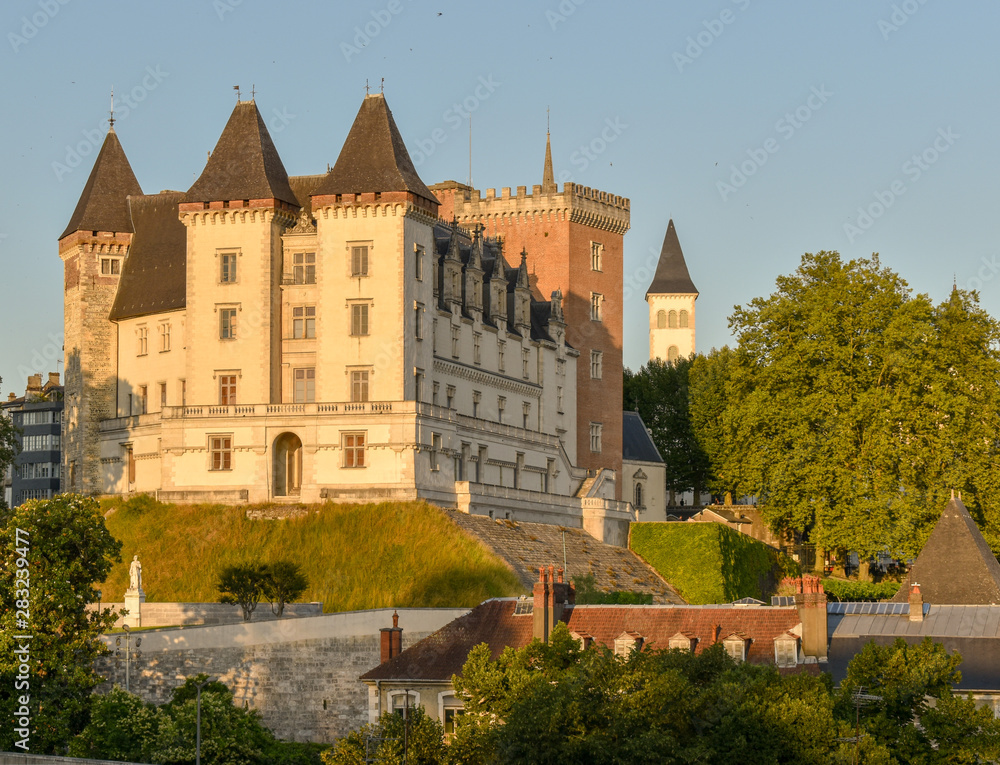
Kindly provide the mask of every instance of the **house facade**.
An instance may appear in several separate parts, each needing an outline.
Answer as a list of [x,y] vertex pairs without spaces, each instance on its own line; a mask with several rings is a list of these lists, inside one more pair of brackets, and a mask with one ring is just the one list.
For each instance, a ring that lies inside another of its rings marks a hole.
[[58,373],[49,373],[47,381],[43,384],[41,373],[29,376],[24,396],[17,397],[13,392],[1,406],[4,413],[19,430],[17,437],[19,452],[4,475],[4,500],[9,507],[16,507],[31,499],[48,499],[59,493],[61,481],[61,436],[63,405],[63,390]]

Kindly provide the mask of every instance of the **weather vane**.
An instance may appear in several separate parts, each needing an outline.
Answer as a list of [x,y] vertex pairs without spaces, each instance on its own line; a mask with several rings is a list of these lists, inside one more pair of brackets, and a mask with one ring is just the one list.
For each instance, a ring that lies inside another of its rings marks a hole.
[[239,104],[241,100],[241,95],[240,86],[238,85],[234,85],[233,88],[236,91],[237,95],[237,100]]
[[111,92],[111,105],[109,121],[109,125],[112,130],[115,122],[114,115],[114,91],[112,85]]

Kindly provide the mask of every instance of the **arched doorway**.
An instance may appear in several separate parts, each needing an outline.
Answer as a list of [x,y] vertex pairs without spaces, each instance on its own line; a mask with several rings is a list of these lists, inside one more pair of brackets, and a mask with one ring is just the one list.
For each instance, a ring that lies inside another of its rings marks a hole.
[[274,456],[274,496],[298,496],[301,488],[302,460],[302,443],[299,437],[293,433],[281,433],[275,440],[273,452]]

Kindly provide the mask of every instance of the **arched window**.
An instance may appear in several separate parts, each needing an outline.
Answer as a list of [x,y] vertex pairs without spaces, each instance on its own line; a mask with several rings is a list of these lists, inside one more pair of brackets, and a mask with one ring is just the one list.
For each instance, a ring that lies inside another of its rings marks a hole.
[[656,319],[656,328],[661,329],[666,328],[667,322],[666,312],[662,310],[657,312]]
[[634,490],[634,506],[638,509],[643,508],[643,487],[641,482],[636,482]]
[[679,351],[677,346],[669,346],[667,354],[667,360],[671,362],[677,361],[679,357]]
[[679,324],[681,328],[689,328],[689,313],[685,310],[681,310],[679,316]]
[[668,317],[668,324],[669,328],[678,328],[678,316],[676,311],[670,310]]

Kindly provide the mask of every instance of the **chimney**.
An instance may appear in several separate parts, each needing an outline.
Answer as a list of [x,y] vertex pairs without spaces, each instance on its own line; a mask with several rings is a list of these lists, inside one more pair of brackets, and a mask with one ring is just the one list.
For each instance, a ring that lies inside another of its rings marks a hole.
[[923,600],[919,583],[912,583],[909,595],[909,622],[923,622]]
[[533,637],[547,643],[550,629],[550,608],[551,594],[549,581],[545,567],[539,567],[539,581],[535,583],[533,590]]
[[14,401],[17,397],[15,393],[14,392],[10,392],[9,394],[8,401]]
[[42,386],[41,379],[41,373],[29,375],[27,385],[27,392],[40,391]]
[[805,656],[814,657],[819,661],[827,661],[828,650],[827,597],[819,577],[806,575],[786,581],[796,587],[795,602],[802,625],[802,649]]
[[58,386],[60,384],[59,379],[59,372],[49,372],[48,375],[48,385],[54,386]]
[[401,645],[402,629],[398,627],[398,613],[394,611],[392,618],[393,622],[393,627],[380,628],[380,663],[384,663],[401,653]]

